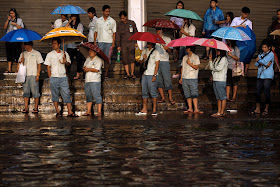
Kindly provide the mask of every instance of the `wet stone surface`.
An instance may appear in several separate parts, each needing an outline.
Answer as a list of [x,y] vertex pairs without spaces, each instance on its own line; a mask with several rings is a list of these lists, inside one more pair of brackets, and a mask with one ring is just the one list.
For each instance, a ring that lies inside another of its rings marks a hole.
[[58,119],[51,115],[40,114],[36,115],[11,114],[0,116],[0,159],[1,181],[0,186],[134,186],[278,186],[279,182],[280,165],[279,156],[280,145],[279,141],[280,121],[276,113],[266,117],[250,117],[246,115],[230,115],[221,119],[213,119],[209,117],[210,113],[199,115],[184,115],[180,112],[162,112],[155,118],[150,116],[140,117],[127,113],[119,113],[107,114],[100,119],[93,117],[81,117],[73,119],[65,117]]

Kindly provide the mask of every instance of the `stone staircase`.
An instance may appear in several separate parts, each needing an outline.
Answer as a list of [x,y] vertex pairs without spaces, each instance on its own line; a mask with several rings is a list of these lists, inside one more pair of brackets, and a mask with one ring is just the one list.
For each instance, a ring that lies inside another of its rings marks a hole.
[[[103,101],[104,101],[103,108],[104,112],[135,112],[141,109],[142,105],[140,78],[134,80],[130,79],[126,80],[122,78],[124,75],[123,65],[116,62],[112,64],[111,70],[109,73],[109,79],[103,79],[102,89]],[[24,101],[22,95],[23,94],[22,85],[15,83],[15,75],[2,75],[1,72],[0,81],[0,112],[20,112],[24,107]],[[231,102],[227,102],[227,109],[232,109],[247,110],[252,108],[255,103],[255,93],[256,69],[253,63],[250,66],[249,74],[247,78],[242,77],[239,83],[238,95],[237,101],[233,103]],[[217,104],[212,86],[209,81],[211,74],[211,70],[204,70],[208,62],[201,60],[199,79],[199,107],[203,110],[217,110]],[[41,69],[43,72],[40,78],[40,91],[41,95],[39,109],[41,113],[54,113],[54,107],[51,98],[50,86],[45,67]],[[78,80],[71,80],[70,87],[73,106],[74,110],[79,113],[86,111],[86,100],[84,90],[84,82],[83,78]],[[186,108],[186,104],[181,86],[178,82],[178,79],[172,79],[174,89],[173,90],[173,98],[176,102],[176,104],[172,105],[168,102],[158,104],[158,111],[167,111],[182,110]],[[272,87],[272,108],[277,109],[280,103],[279,92],[279,80]],[[171,61],[171,73],[175,74],[177,64]],[[73,69],[70,76],[72,78],[75,74],[75,64],[72,64]],[[34,100],[30,99],[30,111],[34,106]],[[61,104],[63,111],[67,111],[66,106]],[[139,77],[138,72],[139,68],[137,66],[136,71],[137,78]],[[151,109],[151,99],[149,99],[149,106]],[[94,106],[94,112],[98,109]],[[5,66],[3,62],[0,66]],[[168,98],[167,93],[165,93],[167,98]],[[0,68],[1,70],[5,68]]]

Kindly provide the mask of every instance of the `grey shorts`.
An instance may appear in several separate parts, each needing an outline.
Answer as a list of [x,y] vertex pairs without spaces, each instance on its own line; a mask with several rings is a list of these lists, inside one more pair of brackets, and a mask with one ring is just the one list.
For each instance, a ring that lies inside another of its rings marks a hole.
[[142,78],[142,83],[141,81],[142,87],[142,98],[149,98],[149,94],[150,94],[152,98],[156,98],[158,97],[157,88],[157,81],[153,82],[152,81],[153,75],[143,75]]
[[102,103],[101,90],[101,82],[88,82],[86,83],[85,84],[85,89],[86,101],[88,102],[92,102],[94,98],[96,104],[100,104]]
[[199,93],[198,90],[198,79],[182,79],[182,86],[184,93],[186,99],[193,98],[198,98]]
[[165,86],[165,90],[168,90],[173,89],[171,78],[170,67],[170,65],[168,61],[160,61],[159,66],[157,80],[159,89],[160,88],[164,88]]
[[50,85],[52,96],[52,101],[55,102],[59,102],[59,94],[61,94],[62,98],[64,103],[71,103],[70,92],[69,86],[68,79],[67,77],[51,77],[50,80]]
[[227,99],[226,88],[226,82],[224,81],[213,81],[213,87],[216,97],[217,100],[225,100]]
[[32,92],[32,94],[33,98],[37,98],[40,97],[39,88],[39,82],[36,82],[36,76],[27,76],[24,84],[23,85],[23,97],[30,97]]

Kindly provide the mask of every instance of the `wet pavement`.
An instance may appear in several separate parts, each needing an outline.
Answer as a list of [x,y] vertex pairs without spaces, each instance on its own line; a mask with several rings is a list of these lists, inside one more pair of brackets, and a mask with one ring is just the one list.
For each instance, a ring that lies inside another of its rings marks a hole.
[[0,186],[278,186],[280,170],[280,140],[279,136],[280,128],[280,119],[277,112],[271,114],[267,117],[251,117],[245,114],[228,115],[224,118],[216,119],[209,117],[210,113],[199,115],[184,115],[180,112],[162,112],[155,118],[151,116],[138,116],[128,113],[117,113],[105,114],[103,118],[89,117],[69,118],[65,117],[57,119],[54,115],[44,114],[34,115],[14,114],[0,115],[0,175],[1,181]]

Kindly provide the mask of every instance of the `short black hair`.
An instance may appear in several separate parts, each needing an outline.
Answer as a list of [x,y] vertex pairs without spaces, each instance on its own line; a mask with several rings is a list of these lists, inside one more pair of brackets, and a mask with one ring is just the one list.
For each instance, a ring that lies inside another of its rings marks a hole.
[[234,48],[238,45],[236,45],[236,40],[229,40],[231,47]]
[[194,54],[195,52],[196,46],[186,46],[186,50],[187,49],[189,48]]
[[33,41],[28,41],[30,42],[24,42],[24,45],[29,45],[33,46]]
[[119,17],[123,16],[122,15],[126,17],[127,17],[127,13],[125,11],[121,11],[119,14]]
[[243,7],[242,10],[243,13],[250,13],[250,9],[247,7]]
[[213,1],[216,3],[218,3],[218,0],[214,0],[210,0],[210,3]]
[[87,12],[90,13],[91,11],[92,14],[96,14],[96,9],[93,7],[89,7],[91,8],[88,8]]
[[264,39],[261,44],[261,45],[265,45],[269,48],[272,46],[272,42],[268,39]]
[[57,41],[58,44],[61,44],[61,39],[59,37],[55,37],[52,39],[52,43],[53,41]]
[[184,9],[184,3],[182,1],[178,1],[176,4],[176,10],[178,5],[178,4],[182,4],[182,9]]
[[105,5],[102,7],[102,11],[105,11],[106,9],[110,9],[110,6],[109,5]]

